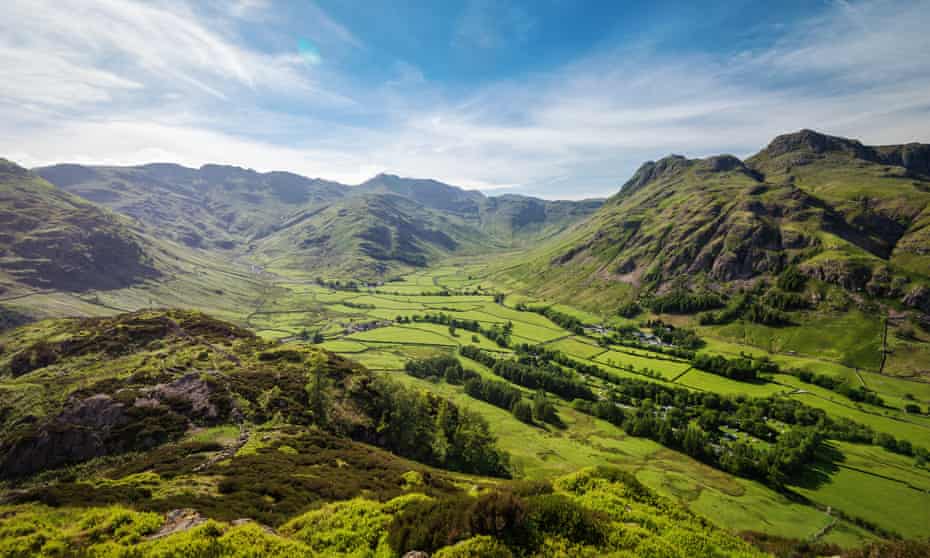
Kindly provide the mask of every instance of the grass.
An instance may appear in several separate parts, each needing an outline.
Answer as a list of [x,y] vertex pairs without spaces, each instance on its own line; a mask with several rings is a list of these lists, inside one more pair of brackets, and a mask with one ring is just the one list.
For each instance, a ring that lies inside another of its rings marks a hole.
[[902,416],[889,410],[887,414],[877,414],[865,408],[860,409],[841,399],[831,400],[813,393],[803,393],[791,396],[806,404],[824,410],[832,417],[844,417],[869,426],[876,431],[887,433],[898,438],[907,439],[918,445],[927,447],[930,436],[930,420],[923,418],[918,419]]
[[769,383],[754,383],[738,381],[692,368],[679,378],[676,383],[686,387],[728,395],[746,395],[754,397],[765,397],[787,391],[784,387]]
[[880,320],[858,311],[852,311],[841,314],[826,314],[812,313],[805,317],[802,325],[779,327],[764,326],[740,321],[728,325],[699,328],[699,332],[763,350],[770,353],[794,353],[803,356],[832,361],[846,366],[877,370],[881,360],[881,344],[882,326]]
[[596,362],[618,367],[633,366],[636,372],[650,371],[658,374],[666,380],[671,380],[679,376],[690,367],[689,363],[650,358],[638,355],[646,352],[619,350],[610,350],[601,353],[592,360]]
[[[426,323],[399,324],[345,336],[344,325],[440,311],[461,319],[477,319],[485,327],[510,321],[514,328],[513,342],[542,343],[582,362],[597,363],[618,376],[665,383],[675,378],[675,384],[695,390],[763,397],[799,387],[809,392],[792,396],[827,411],[833,417],[845,416],[918,444],[930,439],[929,420],[886,409],[860,409],[840,395],[797,383],[795,377],[778,377],[786,385],[742,383],[690,368],[687,363],[661,359],[649,351],[620,347],[604,350],[591,338],[570,333],[539,314],[516,311],[512,306],[527,299],[510,295],[503,306],[488,296],[421,294],[485,283],[478,266],[440,267],[422,272],[399,283],[388,283],[378,291],[403,290],[402,296],[377,292],[345,292],[293,281],[256,291],[252,305],[240,309],[241,320],[270,338],[290,337],[304,331],[322,330],[328,338],[321,346],[410,385],[443,395],[486,416],[502,447],[510,452],[520,474],[529,478],[550,478],[592,465],[614,464],[635,472],[645,484],[685,503],[690,509],[732,529],[762,531],[783,536],[806,538],[830,521],[822,511],[789,500],[763,486],[722,473],[650,441],[627,436],[621,429],[579,413],[563,402],[556,404],[566,429],[531,427],[514,419],[509,412],[468,397],[460,387],[414,379],[401,372],[407,360],[439,353],[454,354],[457,347],[472,343],[472,332],[460,329],[452,336],[446,326]],[[770,357],[784,367],[805,369],[858,381],[855,369],[841,362],[855,352],[853,340],[874,331],[861,314],[849,313],[818,318],[827,331],[813,331],[816,327],[780,328],[742,327],[738,336],[723,328],[700,329],[708,342],[703,351],[733,356],[742,352]],[[930,385],[859,370],[867,385],[897,405],[910,392],[921,402],[930,396]],[[844,451],[848,466],[923,482],[922,473],[907,473],[908,459]],[[0,383],[0,401],[16,400],[19,407],[41,399],[47,378],[33,384],[14,382]],[[856,526],[840,521],[825,538],[847,546],[871,536]],[[825,505],[854,505],[839,499],[839,489],[812,488],[811,499]],[[830,336],[847,327],[860,328],[838,342],[846,347],[834,353],[818,352]],[[209,429],[193,434],[197,441],[227,441],[239,432],[228,429]],[[605,365],[610,362],[656,371],[661,378],[649,378]],[[465,365],[490,378],[495,375],[476,363],[465,360]],[[477,344],[488,350],[503,350],[479,334]],[[596,315],[578,309],[574,315],[593,322]],[[771,345],[759,340],[770,334],[777,336]],[[886,510],[890,518],[902,514],[897,510]],[[571,311],[571,307],[559,306],[560,311]],[[848,473],[839,480],[849,483]]]
[[[909,538],[926,536],[926,528],[930,523],[930,495],[926,490],[927,473],[922,476],[922,486],[916,487],[902,481],[897,475],[900,464],[890,466],[887,456],[880,456],[880,467],[867,470],[854,467],[870,463],[867,454],[856,455],[859,449],[850,444],[844,444],[838,448],[845,454],[855,456],[840,463],[838,467],[823,465],[814,470],[818,478],[815,489],[803,481],[793,489],[823,506],[831,506],[851,515],[862,518],[888,530]],[[881,474],[894,472],[896,477],[886,477]]]

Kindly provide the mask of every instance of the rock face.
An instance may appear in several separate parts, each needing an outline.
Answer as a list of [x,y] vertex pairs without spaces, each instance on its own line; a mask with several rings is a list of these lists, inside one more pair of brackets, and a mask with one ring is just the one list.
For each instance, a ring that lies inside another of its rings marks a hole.
[[157,539],[178,533],[184,532],[201,524],[207,521],[205,517],[195,510],[187,508],[171,510],[165,514],[165,522],[161,529],[148,539]]
[[188,374],[172,382],[141,390],[117,390],[112,393],[97,393],[89,396],[74,398],[61,413],[0,449],[0,477],[6,478],[27,475],[43,470],[111,454],[148,449],[179,437],[194,423],[209,424],[229,417],[233,409],[231,402],[217,396],[217,388],[204,380],[197,374]]
[[649,161],[643,164],[625,184],[621,188],[621,192],[630,193],[664,176],[680,172],[688,168],[692,162],[680,155],[673,154],[663,158],[658,161]]

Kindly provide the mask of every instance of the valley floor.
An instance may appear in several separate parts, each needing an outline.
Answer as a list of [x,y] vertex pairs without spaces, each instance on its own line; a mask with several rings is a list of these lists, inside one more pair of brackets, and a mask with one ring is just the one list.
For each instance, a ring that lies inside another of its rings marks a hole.
[[[875,391],[887,402],[884,408],[853,401],[834,391],[801,382],[794,375],[778,374],[768,383],[741,382],[693,368],[688,361],[644,348],[605,344],[596,330],[571,332],[539,313],[519,309],[524,304],[544,304],[517,293],[487,274],[485,263],[453,261],[382,284],[360,285],[275,276],[250,266],[241,269],[209,261],[191,262],[174,281],[163,285],[71,297],[55,293],[26,294],[4,303],[45,307],[48,314],[108,314],[150,305],[198,307],[246,326],[265,338],[287,342],[309,342],[319,333],[322,347],[408,385],[437,393],[486,417],[504,449],[511,453],[517,471],[528,479],[553,478],[589,466],[611,464],[632,471],[643,484],[684,503],[693,511],[734,532],[752,531],[805,540],[816,539],[850,548],[877,537],[868,524],[909,537],[923,537],[930,522],[930,468],[878,447],[836,442],[831,447],[842,456],[806,477],[787,481],[794,499],[757,482],[730,475],[645,438],[631,437],[618,427],[578,411],[568,401],[556,400],[565,427],[536,426],[517,421],[511,413],[467,395],[461,386],[418,379],[403,372],[406,361],[438,354],[452,355],[483,376],[494,377],[490,370],[460,354],[462,346],[473,345],[498,355],[511,353],[486,334],[495,328],[512,327],[512,342],[544,346],[585,364],[596,365],[614,375],[711,393],[765,397],[778,394],[824,410],[833,418],[848,418],[918,446],[930,448],[930,416],[904,412],[904,405],[914,401],[925,410],[930,402],[930,383],[906,377],[913,362],[927,364],[923,357],[910,355],[911,365],[894,360],[881,374],[873,364],[880,331],[860,315],[829,316],[799,332],[743,326],[697,329],[707,343],[702,352],[732,356],[744,353],[769,357],[781,366],[830,375]],[[607,318],[558,303],[553,307],[586,323],[615,327],[634,322],[615,317]],[[480,324],[477,332],[407,318],[439,313]],[[864,343],[863,366],[850,365],[850,355]],[[840,348],[831,353],[818,348],[831,340]],[[603,389],[602,382],[589,377],[592,389]],[[865,527],[856,524],[856,517],[868,521]]]

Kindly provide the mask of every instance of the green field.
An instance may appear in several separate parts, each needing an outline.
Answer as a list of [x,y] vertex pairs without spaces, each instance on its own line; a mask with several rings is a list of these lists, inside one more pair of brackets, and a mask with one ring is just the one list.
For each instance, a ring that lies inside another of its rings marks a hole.
[[[582,362],[597,364],[614,376],[678,385],[692,390],[757,397],[788,395],[837,417],[846,417],[918,444],[930,445],[930,419],[907,416],[901,411],[906,393],[925,403],[930,395],[930,384],[890,377],[867,371],[874,363],[852,344],[875,329],[855,314],[819,318],[809,327],[778,330],[760,327],[697,328],[708,343],[702,351],[732,357],[745,353],[757,357],[767,356],[783,367],[830,375],[878,391],[894,409],[858,405],[836,393],[799,382],[794,376],[778,375],[775,383],[744,383],[691,368],[688,362],[641,349],[622,347],[601,348],[596,339],[566,331],[542,315],[513,308],[518,302],[544,304],[543,300],[511,294],[499,305],[490,294],[459,294],[455,291],[479,286],[497,290],[507,286],[486,282],[478,265],[448,265],[406,276],[403,280],[356,292],[337,291],[316,285],[281,283],[250,321],[265,334],[295,335],[302,330],[323,330],[327,338],[324,347],[410,385],[440,394],[485,416],[522,475],[532,478],[552,477],[587,466],[608,463],[631,468],[644,483],[685,503],[694,511],[734,530],[754,530],[803,539],[831,524],[822,540],[850,547],[875,536],[849,522],[828,516],[821,508],[794,503],[762,485],[717,471],[648,440],[630,437],[616,427],[579,413],[562,401],[557,408],[567,427],[563,430],[529,426],[514,419],[509,412],[466,396],[461,387],[415,379],[401,372],[407,359],[442,353],[455,354],[457,347],[474,344],[488,351],[508,352],[480,334],[431,323],[393,323],[395,318],[441,312],[460,320],[475,320],[484,328],[512,323],[514,343],[542,344]],[[845,460],[829,482],[796,489],[819,506],[832,506],[882,526],[893,527],[901,513],[872,506],[873,491],[888,490],[909,504],[930,508],[930,496],[882,479],[877,486],[850,495],[849,483],[869,481],[875,468],[854,445],[839,445]],[[925,481],[925,470],[913,470],[913,460],[884,453],[898,478],[913,478],[916,486]],[[560,304],[555,308],[590,323],[599,323],[597,315]],[[376,320],[389,324],[372,330],[345,334],[344,327]],[[924,517],[918,514],[900,522],[901,534],[910,534]],[[464,365],[491,379],[500,379],[479,364],[463,358]]]
[[[569,332],[538,313],[515,310],[517,303],[545,304],[545,300],[510,293],[500,305],[491,293],[510,290],[508,285],[487,281],[485,264],[469,263],[431,268],[376,287],[347,291],[285,278],[239,290],[233,302],[213,302],[219,314],[250,327],[263,337],[284,340],[319,331],[326,337],[322,347],[409,385],[442,395],[487,417],[502,447],[511,453],[519,477],[550,478],[597,464],[614,464],[633,471],[648,486],[687,505],[693,511],[734,531],[751,530],[804,539],[831,525],[821,539],[847,547],[875,537],[870,531],[824,513],[827,505],[904,535],[916,534],[930,519],[923,510],[930,509],[930,472],[914,467],[913,460],[877,448],[832,442],[844,459],[831,467],[827,481],[791,486],[815,505],[797,503],[763,485],[716,470],[647,439],[631,437],[619,428],[576,411],[566,401],[557,401],[557,408],[566,428],[527,426],[504,410],[467,396],[461,387],[415,379],[402,372],[407,360],[438,354],[457,354],[457,348],[470,344],[503,356],[512,352],[477,332],[425,322],[397,323],[395,318],[442,313],[459,320],[476,320],[483,329],[512,323],[512,343],[542,344],[583,363],[596,364],[613,377],[643,380],[702,392],[759,397],[786,395],[827,412],[833,418],[845,417],[919,445],[930,446],[930,418],[907,415],[902,410],[906,403],[930,404],[930,383],[875,373],[869,351],[855,348],[852,340],[873,335],[874,327],[854,313],[822,318],[802,327],[778,329],[741,325],[697,329],[707,343],[702,352],[733,357],[743,354],[770,358],[784,369],[799,369],[840,378],[855,386],[864,385],[880,394],[890,407],[882,408],[855,403],[838,394],[781,373],[773,383],[744,383],[692,368],[688,361],[637,348],[600,346],[596,338]],[[102,300],[54,295],[30,295],[51,312],[111,313],[115,310],[101,306]],[[41,400],[40,386],[0,386],[1,397]],[[109,294],[108,305],[134,307],[148,294],[131,291]],[[596,314],[559,303],[554,308],[590,323],[602,323]],[[235,434],[230,429],[197,432],[197,441],[226,440]],[[465,365],[488,379],[501,379],[479,364],[459,356]],[[635,325],[636,321],[612,318],[604,322]],[[589,379],[599,391],[607,386],[602,379]],[[379,323],[363,332],[356,329],[373,322]],[[217,295],[198,293],[211,302]],[[475,295],[478,286],[489,290]],[[835,340],[832,350],[822,349]],[[227,272],[221,266],[211,273]]]

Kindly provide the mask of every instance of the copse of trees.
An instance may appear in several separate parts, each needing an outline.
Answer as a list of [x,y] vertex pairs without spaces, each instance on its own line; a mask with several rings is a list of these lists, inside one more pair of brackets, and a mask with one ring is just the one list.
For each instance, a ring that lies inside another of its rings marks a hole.
[[764,325],[779,326],[790,324],[790,320],[786,314],[779,310],[760,302],[753,302],[746,310],[743,317],[750,322]]
[[424,391],[415,391],[384,379],[375,379],[368,394],[363,400],[367,413],[379,425],[378,436],[380,445],[397,454],[431,465],[456,471],[509,478],[510,474],[509,455],[498,448],[487,421],[480,415],[466,409],[461,409],[451,402]]
[[497,375],[511,382],[524,387],[535,390],[541,389],[555,394],[569,401],[575,399],[596,400],[595,396],[589,387],[577,380],[568,376],[562,371],[557,372],[552,368],[543,369],[510,360],[497,360],[491,370]]
[[484,379],[479,376],[470,378],[464,385],[465,392],[470,396],[489,403],[506,410],[511,411],[516,403],[520,401],[522,397],[521,391],[504,382]]
[[460,353],[464,356],[481,364],[488,368],[492,368],[498,360],[489,353],[473,345],[465,345],[460,348]]
[[778,289],[770,289],[762,296],[761,302],[770,307],[782,311],[789,311],[803,309],[809,307],[808,300],[803,296],[795,292],[786,291]]
[[667,294],[653,297],[649,302],[649,306],[652,311],[657,313],[690,314],[723,307],[725,304],[723,298],[718,294],[711,292],[694,293],[683,289],[677,289]]
[[689,352],[681,352],[674,356],[680,356],[683,354],[693,355],[693,351],[701,348],[706,344],[696,333],[695,331],[690,329],[677,327],[659,320],[650,320],[644,324],[653,330],[653,334],[657,337],[664,343],[676,346]]
[[861,386],[857,387],[851,386],[843,380],[828,375],[818,374],[804,370],[791,371],[804,383],[813,384],[835,392],[839,393],[856,402],[863,402],[878,406],[885,406],[885,401],[877,394]]
[[507,322],[503,324],[495,324],[490,327],[484,327],[476,320],[459,319],[442,312],[434,314],[428,313],[423,315],[415,314],[411,317],[398,316],[396,320],[400,323],[421,322],[443,325],[447,326],[453,334],[458,329],[463,329],[471,332],[480,333],[501,347],[509,347],[513,328],[512,322]]
[[776,283],[777,287],[785,291],[797,292],[803,290],[807,280],[806,276],[800,272],[796,266],[793,265],[786,268],[779,276]]
[[731,359],[718,355],[696,354],[692,361],[692,366],[698,369],[739,381],[757,381],[762,373],[772,374],[780,372],[778,365],[767,359],[752,359],[745,356]]
[[405,371],[412,376],[423,379],[427,379],[444,380],[451,384],[462,384],[473,378],[478,376],[476,372],[465,369],[457,359],[449,356],[438,356],[429,358],[409,361],[405,364]]

